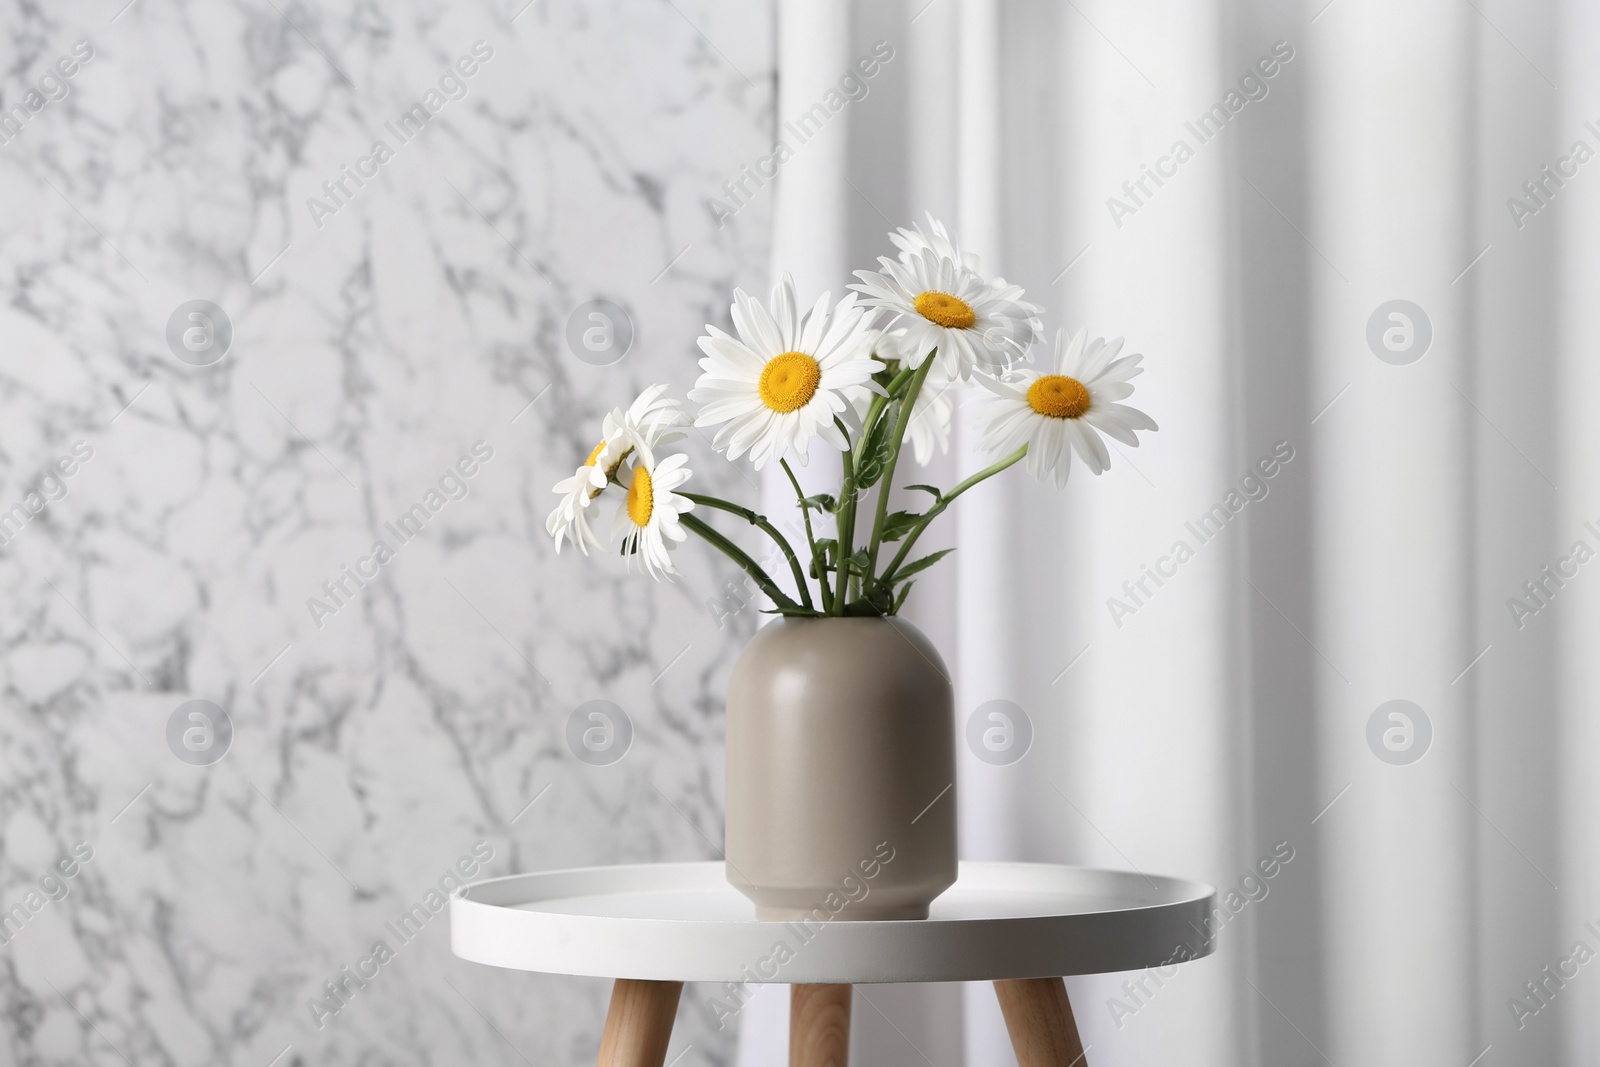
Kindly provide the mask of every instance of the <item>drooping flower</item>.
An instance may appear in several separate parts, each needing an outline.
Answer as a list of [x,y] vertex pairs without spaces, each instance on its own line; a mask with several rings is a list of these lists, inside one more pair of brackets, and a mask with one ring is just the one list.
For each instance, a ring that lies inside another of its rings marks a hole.
[[877,388],[871,377],[884,366],[870,356],[874,336],[868,314],[852,294],[834,306],[826,292],[803,317],[799,312],[792,278],[786,275],[773,291],[771,311],[739,289],[731,313],[738,337],[710,325],[700,341],[702,374],[688,399],[701,405],[696,426],[720,426],[712,443],[734,460],[747,451],[756,469],[791,454],[805,464],[810,441],[817,436],[843,452],[850,444],[834,420],[847,410],[851,393]]
[[1026,444],[1028,469],[1041,481],[1053,479],[1058,488],[1066,485],[1074,450],[1095,475],[1108,468],[1110,455],[1100,433],[1137,448],[1136,430],[1157,430],[1156,422],[1143,412],[1117,402],[1134,392],[1129,380],[1142,372],[1140,354],[1117,358],[1124,340],[1087,339],[1083,330],[1068,340],[1065,330],[1057,333],[1052,374],[1029,369],[1017,371],[1002,380],[979,378],[995,396],[984,405],[985,428],[981,446],[990,453],[1007,454]]
[[667,385],[655,384],[646,388],[626,410],[618,408],[607,414],[603,422],[601,439],[574,475],[557,483],[553,491],[561,495],[561,500],[547,518],[546,531],[554,538],[557,554],[565,540],[570,540],[586,555],[591,547],[599,548],[603,545],[589,526],[587,513],[590,503],[613,481],[624,462],[642,442],[649,449],[681,438],[691,420],[677,400],[664,395]]
[[976,367],[997,374],[1020,359],[1040,334],[1039,308],[1023,300],[1023,290],[1000,279],[987,279],[975,269],[976,257],[961,251],[942,226],[929,220],[934,232],[903,230],[891,236],[901,251],[898,261],[880,257],[880,271],[856,271],[860,282],[850,287],[865,295],[864,305],[889,310],[895,318],[885,326],[904,328],[908,365],[918,367],[935,348],[949,379],[966,380]]
[[569,540],[587,556],[590,548],[599,548],[603,545],[590,527],[588,521],[588,508],[598,492],[590,485],[587,464],[572,476],[555,483],[554,490],[562,498],[547,517],[546,532],[554,538],[555,549],[558,555],[565,540]]
[[673,491],[688,481],[692,473],[686,466],[688,456],[678,453],[657,462],[651,449],[642,447],[634,455],[626,473],[627,494],[617,511],[613,526],[613,536],[621,535],[621,547],[631,563],[636,558],[651,576],[659,580],[676,574],[677,570],[668,551],[688,538],[679,516],[695,507],[694,501]]

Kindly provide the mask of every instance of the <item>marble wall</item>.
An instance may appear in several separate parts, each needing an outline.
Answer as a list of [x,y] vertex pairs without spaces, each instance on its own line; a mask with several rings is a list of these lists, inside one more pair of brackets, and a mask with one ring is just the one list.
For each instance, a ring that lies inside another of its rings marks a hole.
[[[555,1064],[587,1061],[598,1039],[607,983],[491,971],[452,958],[443,914],[402,932],[393,924],[462,866],[476,877],[544,867],[713,856],[721,838],[721,684],[753,613],[710,611],[728,572],[698,543],[683,550],[684,579],[665,587],[626,573],[620,561],[553,554],[542,527],[554,484],[588,453],[601,414],[652,381],[691,382],[699,327],[725,318],[730,288],[765,284],[770,207],[760,196],[720,228],[705,199],[771,144],[774,27],[769,7],[710,0],[413,2],[78,0],[4,7],[0,132],[0,598],[0,937],[0,1064]],[[624,708],[634,733],[625,757],[606,765],[578,760],[566,739],[570,714],[595,698]],[[620,360],[569,345],[574,309],[599,298],[627,309],[634,341]],[[684,1065],[728,1062],[732,1039],[686,1010],[673,1044]],[[730,490],[745,476],[690,442],[708,483]],[[342,969],[377,972],[359,988]]]

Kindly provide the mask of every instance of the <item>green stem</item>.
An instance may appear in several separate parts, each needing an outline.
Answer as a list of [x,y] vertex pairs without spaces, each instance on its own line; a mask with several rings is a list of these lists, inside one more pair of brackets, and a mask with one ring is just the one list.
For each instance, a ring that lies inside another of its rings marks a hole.
[[[916,374],[914,368],[903,368],[892,377],[883,395],[875,395],[862,422],[862,428],[853,453],[854,469],[859,471],[866,456],[865,451],[873,437],[879,421],[893,399]],[[841,612],[850,601],[860,597],[863,576],[847,569],[847,583],[841,583],[838,593],[838,607]],[[848,520],[852,536],[856,525],[857,509],[860,492],[852,481],[849,494]],[[836,419],[842,432],[848,433],[842,422]]]
[[855,458],[858,468],[863,457],[863,452],[879,417],[895,395],[916,372],[912,369],[908,368],[897,373],[891,380],[884,395],[874,395],[862,424],[862,430],[856,445]]
[[786,539],[765,517],[739,505],[711,496],[688,492],[680,494],[700,505],[739,516],[769,535],[783,552],[789,564],[804,606],[810,609],[813,605],[805,575],[792,548]]
[[955,499],[969,489],[1015,464],[1027,454],[1028,446],[1024,445],[1010,455],[960,482],[947,494],[943,495],[939,503],[927,512],[922,521],[910,531],[901,547],[886,569],[882,582],[886,585],[893,582],[895,574],[903,563],[920,535]]
[[780,609],[801,609],[800,605],[787,596],[753,559],[736,545],[702,520],[686,512],[680,516],[680,522],[730,558],[745,571]]
[[853,537],[855,521],[855,466],[853,454],[850,450],[840,452],[843,472],[841,492],[836,513],[837,527],[837,549],[839,561],[832,614],[841,615],[848,600],[851,579],[849,558],[853,550]]
[[937,354],[936,348],[928,354],[911,378],[905,394],[899,401],[900,405],[888,458],[878,489],[878,500],[869,547],[866,577],[875,578],[882,533],[887,515],[893,481],[897,465],[916,399],[928,375],[932,370]]
[[[917,371],[907,367],[895,374],[883,395],[873,395],[854,448],[844,454],[845,482],[841,490],[838,509],[840,566],[833,596],[834,614],[843,614],[847,604],[859,594],[862,577],[852,571],[848,561],[852,553],[859,495],[855,474],[865,458],[865,450],[879,419],[894,396]],[[835,421],[841,432],[850,437],[848,428],[837,416]]]
[[811,555],[812,565],[817,574],[820,588],[819,592],[822,608],[825,614],[831,613],[832,601],[825,562],[818,550],[810,515],[810,509],[805,502],[805,495],[792,469],[786,459],[780,459],[780,464],[791,483],[801,510],[807,540]]

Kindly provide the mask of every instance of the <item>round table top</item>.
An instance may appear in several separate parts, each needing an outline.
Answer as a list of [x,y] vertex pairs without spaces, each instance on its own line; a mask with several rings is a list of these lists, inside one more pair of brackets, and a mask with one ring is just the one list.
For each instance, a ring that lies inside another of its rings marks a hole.
[[720,861],[589,868],[516,875],[471,884],[451,901],[452,950],[463,959],[513,969],[598,977],[708,982],[835,983],[932,982],[1063,976],[1159,967],[1207,955],[1215,949],[1215,889],[1202,883],[1160,876],[1050,864],[961,863],[957,882],[933,903],[927,920],[848,921],[848,904],[830,922],[757,922],[753,904],[727,882]]

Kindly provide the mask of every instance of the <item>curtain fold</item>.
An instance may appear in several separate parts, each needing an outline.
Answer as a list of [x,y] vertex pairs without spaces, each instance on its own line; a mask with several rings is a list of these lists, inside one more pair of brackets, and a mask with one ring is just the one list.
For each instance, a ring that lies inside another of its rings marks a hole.
[[[1559,784],[1548,823],[1556,828],[1552,873],[1562,888],[1554,908],[1538,910],[1551,915],[1558,927],[1539,966],[1569,955],[1578,940],[1600,951],[1600,851],[1596,847],[1596,819],[1600,814],[1600,717],[1596,711],[1600,687],[1600,592],[1593,581],[1564,591],[1545,639],[1556,647],[1558,718],[1547,737],[1556,752],[1551,762]],[[1594,235],[1600,232],[1600,181],[1563,187],[1559,213],[1551,211],[1550,241],[1556,266],[1549,289],[1559,310],[1555,340],[1559,358],[1553,380],[1558,400],[1541,404],[1534,418],[1557,421],[1558,530],[1541,565],[1559,550],[1565,556],[1580,537],[1600,550],[1600,429],[1590,400],[1600,394],[1600,362],[1596,358],[1596,338],[1600,336],[1600,307],[1594,298],[1600,263]],[[1600,151],[1600,8],[1580,0],[1567,0],[1555,12],[1548,51],[1563,89],[1556,99],[1557,132],[1546,144],[1565,155],[1579,140]],[[1589,980],[1565,989],[1549,1010],[1561,1012],[1545,1026],[1543,1008],[1519,1037],[1539,1024],[1559,1046],[1562,1064],[1600,1063],[1600,981]]]
[[[801,181],[781,178],[776,263],[814,262],[815,219],[837,223],[816,289],[891,251],[884,232],[932,213],[1044,308],[1047,327],[1124,337],[1147,361],[1133,401],[1162,425],[1136,450],[1113,446],[1111,471],[1096,480],[1079,467],[1062,494],[1016,470],[964,498],[936,545],[961,549],[918,592],[913,616],[943,649],[956,678],[958,727],[990,701],[1009,701],[1031,728],[1032,748],[1013,764],[982,762],[959,742],[962,857],[1080,863],[1204,878],[1222,892],[1219,953],[1161,981],[1149,975],[1095,975],[1068,981],[1092,1065],[1592,1063],[1600,1046],[1600,976],[1542,980],[1584,940],[1599,953],[1600,865],[1594,858],[1598,593],[1582,570],[1520,620],[1511,603],[1580,537],[1599,550],[1600,442],[1589,407],[1600,386],[1592,348],[1600,183],[1587,164],[1519,221],[1508,202],[1580,138],[1600,152],[1597,13],[1579,0],[1503,5],[1219,2],[1057,5],[1037,0],[915,0],[903,6],[833,3],[821,21],[848,24],[849,56],[887,39],[897,55],[868,97],[850,107],[847,151],[820,153],[805,166],[834,173],[844,200],[812,205]],[[884,1065],[1012,1062],[991,989],[868,990],[856,1046]],[[843,54],[813,26],[783,45],[781,79],[830,79]],[[959,416],[953,447],[927,477],[946,484],[979,467],[974,433]]]
[[[1314,613],[1307,635],[1321,653],[1315,674],[1323,803],[1348,790],[1316,828],[1323,861],[1328,1030],[1325,1053],[1336,1062],[1468,1063],[1481,1051],[1473,991],[1476,945],[1474,687],[1459,675],[1477,651],[1472,606],[1472,328],[1468,301],[1478,279],[1458,276],[1475,252],[1470,204],[1472,11],[1444,2],[1410,4],[1348,18],[1326,17],[1307,58],[1312,196],[1306,239],[1326,262],[1312,265],[1314,397],[1343,396],[1307,434],[1315,484]],[[1403,297],[1433,324],[1431,346],[1420,361],[1393,367],[1354,345],[1375,306]],[[1393,747],[1420,746],[1432,727],[1425,758],[1399,768],[1374,759],[1362,729],[1377,708],[1399,698],[1419,709],[1385,712],[1380,738],[1393,734]],[[1429,961],[1425,983],[1411,966],[1382,966],[1384,960]]]

